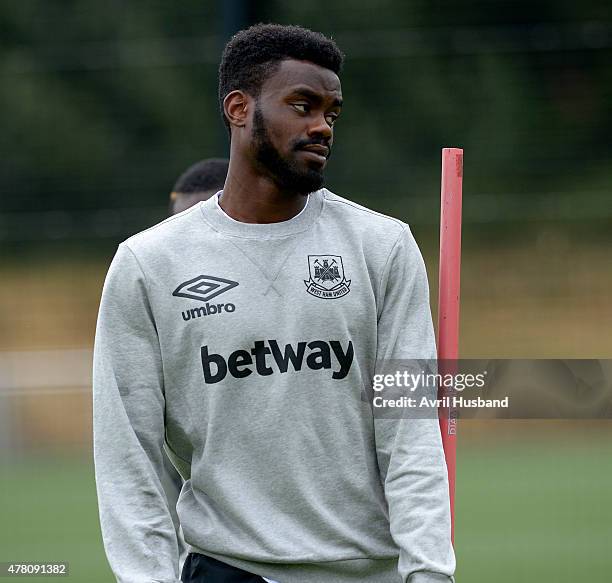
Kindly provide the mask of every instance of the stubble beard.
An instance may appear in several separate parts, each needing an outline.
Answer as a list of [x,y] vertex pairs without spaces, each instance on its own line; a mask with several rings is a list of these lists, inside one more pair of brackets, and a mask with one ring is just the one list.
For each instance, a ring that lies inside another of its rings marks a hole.
[[[258,105],[254,111],[252,135],[256,160],[266,171],[275,183],[281,190],[299,194],[304,196],[321,188],[324,183],[323,171],[311,168],[303,169],[299,168],[295,162],[283,157],[271,142],[266,126],[265,120]],[[292,151],[295,151],[296,144],[292,144]]]

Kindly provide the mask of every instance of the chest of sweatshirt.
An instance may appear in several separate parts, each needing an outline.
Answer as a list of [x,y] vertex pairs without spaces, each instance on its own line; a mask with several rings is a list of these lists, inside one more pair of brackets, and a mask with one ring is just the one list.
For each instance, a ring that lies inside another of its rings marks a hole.
[[[208,229],[185,229],[185,245],[157,245],[157,252],[140,253],[140,262],[147,280],[148,303],[156,326],[162,358],[168,440],[176,447],[177,453],[190,460],[195,451],[214,441],[215,436],[227,434],[227,424],[250,418],[285,429],[280,433],[283,440],[298,423],[319,429],[326,418],[347,429],[346,436],[364,431],[364,391],[375,365],[377,343],[380,281],[391,246],[386,240],[381,246],[372,245],[359,225],[342,227],[323,217],[307,230],[284,237],[254,239],[236,237]],[[243,422],[239,431],[242,439],[248,439]]]
[[[328,236],[316,225],[308,231],[279,239],[260,240],[240,239],[215,233],[192,240],[188,250],[170,249],[145,265],[148,287],[148,300],[157,329],[165,372],[183,370],[204,354],[220,355],[229,366],[226,376],[241,379],[269,375],[272,382],[277,374],[294,373],[301,369],[299,361],[307,366],[319,353],[324,361],[332,360],[324,375],[338,381],[346,377],[351,367],[351,352],[358,361],[374,354],[377,328],[376,269],[368,264],[368,257],[360,241],[338,233]],[[222,382],[220,375],[207,375],[206,384]]]

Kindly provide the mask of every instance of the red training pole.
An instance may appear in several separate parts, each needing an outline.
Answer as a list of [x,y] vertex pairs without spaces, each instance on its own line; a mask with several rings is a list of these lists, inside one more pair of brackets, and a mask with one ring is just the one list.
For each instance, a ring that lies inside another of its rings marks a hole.
[[[458,148],[443,148],[442,153],[440,243],[438,319],[438,354],[440,373],[456,373],[456,361],[458,355],[460,288],[461,228],[463,160],[463,150]],[[456,454],[456,440],[457,422],[456,413],[452,407],[441,407],[439,411],[439,419],[444,450],[448,471],[451,514],[451,536],[454,545]],[[438,398],[450,395],[440,386]]]

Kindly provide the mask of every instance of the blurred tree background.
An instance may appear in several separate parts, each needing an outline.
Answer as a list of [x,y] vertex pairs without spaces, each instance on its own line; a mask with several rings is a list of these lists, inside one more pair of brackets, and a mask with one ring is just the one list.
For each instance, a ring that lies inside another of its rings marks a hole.
[[[327,186],[338,194],[409,222],[421,246],[429,272],[434,316],[436,310],[440,148],[450,146],[465,148],[461,345],[462,357],[609,357],[612,352],[612,263],[609,250],[612,239],[612,4],[607,0],[467,0],[398,0],[323,2],[152,0],[0,0],[0,476],[3,486],[0,498],[0,560],[70,560],[74,581],[112,581],[104,558],[96,515],[91,452],[91,354],[97,309],[105,272],[118,242],[166,217],[169,191],[180,173],[198,159],[228,155],[228,144],[217,106],[217,69],[222,47],[233,31],[259,21],[299,24],[332,35],[347,55],[342,80],[345,104],[327,177]],[[540,581],[605,583],[612,569],[609,552],[611,508],[608,502],[612,477],[610,423],[459,422],[457,543],[460,581]]]
[[142,2],[76,0],[0,2],[2,57],[0,64],[2,124],[0,174],[0,241],[12,242],[123,237],[161,218],[169,190],[180,171],[197,159],[227,154],[227,142],[218,111],[216,73],[221,49],[230,32],[249,22],[266,21],[301,24],[333,36],[348,56],[342,80],[346,104],[327,181],[334,191],[385,212],[398,214],[413,223],[436,221],[440,147],[452,145],[466,148],[466,220],[483,223],[548,219],[611,219],[612,212],[606,190],[611,181],[612,125],[612,21],[608,2],[477,0],[461,3],[439,0],[323,3],[245,2]]

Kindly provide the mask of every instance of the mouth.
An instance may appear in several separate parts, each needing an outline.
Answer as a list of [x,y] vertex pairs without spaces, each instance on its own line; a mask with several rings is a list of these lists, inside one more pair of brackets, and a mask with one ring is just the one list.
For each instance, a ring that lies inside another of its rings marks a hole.
[[308,157],[321,163],[326,163],[328,157],[330,152],[329,148],[325,146],[317,144],[312,144],[300,148],[300,152],[301,151],[308,155]]

